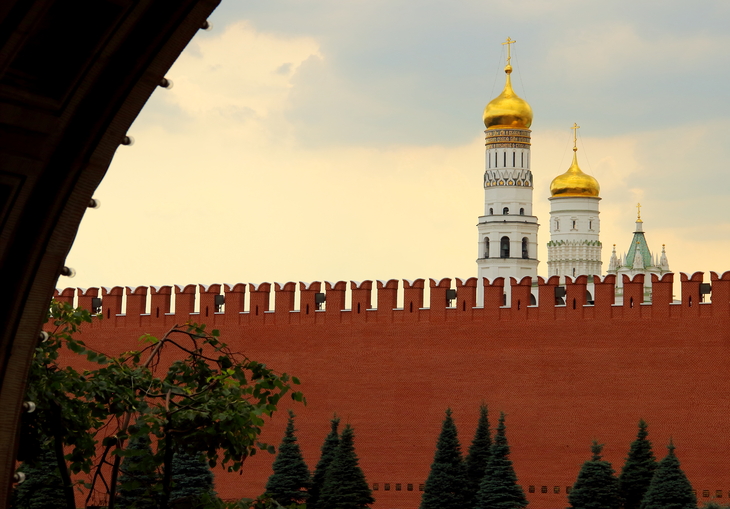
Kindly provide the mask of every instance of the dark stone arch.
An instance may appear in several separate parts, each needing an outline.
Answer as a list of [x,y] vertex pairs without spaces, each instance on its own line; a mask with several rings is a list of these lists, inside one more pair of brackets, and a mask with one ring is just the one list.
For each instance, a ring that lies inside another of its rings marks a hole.
[[7,0],[0,4],[0,240],[0,280],[4,285],[0,303],[0,409],[0,493],[0,508],[6,506],[17,452],[17,434],[28,369],[48,305],[60,273],[90,199],[105,174],[115,152],[135,118],[176,59],[221,0]]

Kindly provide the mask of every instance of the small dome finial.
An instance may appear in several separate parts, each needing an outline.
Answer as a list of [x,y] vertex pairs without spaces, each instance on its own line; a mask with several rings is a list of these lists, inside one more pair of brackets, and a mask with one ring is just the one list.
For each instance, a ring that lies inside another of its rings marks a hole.
[[637,203],[637,223],[643,223],[643,222],[640,215],[641,208],[641,204],[639,203]]
[[574,154],[572,163],[567,172],[553,179],[550,186],[551,197],[575,196],[599,197],[600,186],[595,178],[584,173],[579,167],[577,157],[577,131],[580,127],[575,123],[571,128],[573,131],[574,145],[573,150]]
[[506,65],[504,70],[506,74],[506,79],[505,86],[501,94],[490,102],[486,107],[483,114],[483,121],[487,129],[501,128],[522,129],[529,129],[531,125],[533,114],[530,105],[516,94],[512,88],[510,76],[512,72],[511,59],[511,45],[517,42],[508,37],[502,44],[507,46],[507,50]]

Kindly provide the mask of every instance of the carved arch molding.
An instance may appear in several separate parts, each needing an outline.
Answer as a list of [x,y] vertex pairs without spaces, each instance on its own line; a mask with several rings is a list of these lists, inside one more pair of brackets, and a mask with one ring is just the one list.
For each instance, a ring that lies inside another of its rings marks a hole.
[[6,507],[15,467],[18,427],[28,368],[52,293],[88,204],[128,128],[173,63],[221,0],[3,0],[0,4],[0,509]]

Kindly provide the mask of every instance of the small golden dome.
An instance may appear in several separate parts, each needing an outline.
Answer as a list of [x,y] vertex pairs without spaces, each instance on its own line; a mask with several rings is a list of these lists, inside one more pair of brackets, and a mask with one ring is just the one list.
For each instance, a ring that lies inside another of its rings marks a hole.
[[512,88],[510,75],[512,71],[512,66],[508,64],[505,68],[506,78],[506,83],[504,89],[500,95],[488,103],[484,110],[483,117],[484,123],[487,129],[502,128],[507,128],[528,129],[531,125],[533,117],[533,113],[529,104],[515,93]]
[[599,197],[600,186],[597,180],[593,177],[583,172],[580,168],[577,161],[577,148],[574,147],[574,154],[572,163],[569,169],[563,174],[556,177],[552,182],[550,186],[550,192],[553,197],[577,196],[592,197]]

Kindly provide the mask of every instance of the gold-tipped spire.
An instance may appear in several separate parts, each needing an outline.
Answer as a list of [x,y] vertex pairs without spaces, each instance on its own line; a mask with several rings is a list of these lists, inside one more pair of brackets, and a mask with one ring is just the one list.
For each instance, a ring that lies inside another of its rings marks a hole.
[[556,197],[564,197],[568,196],[577,197],[598,197],[600,190],[600,186],[595,178],[586,174],[580,169],[577,159],[577,131],[580,127],[575,123],[571,128],[574,132],[573,160],[571,166],[564,174],[560,175],[553,180],[550,187],[551,196]]
[[512,88],[510,76],[512,72],[511,59],[511,45],[517,42],[508,37],[502,44],[507,46],[507,56],[505,69],[506,79],[505,86],[501,94],[487,105],[484,111],[483,118],[486,129],[503,128],[527,129],[531,126],[533,115],[530,105],[516,94]]
[[641,208],[641,204],[639,203],[637,203],[637,218],[636,222],[639,223],[643,223],[643,222],[640,215]]

